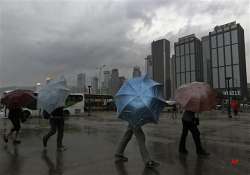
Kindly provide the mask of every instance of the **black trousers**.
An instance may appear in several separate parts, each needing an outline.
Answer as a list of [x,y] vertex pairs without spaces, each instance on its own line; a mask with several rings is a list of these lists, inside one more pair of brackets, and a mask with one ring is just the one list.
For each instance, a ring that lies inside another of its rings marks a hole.
[[49,138],[57,132],[58,132],[57,135],[57,147],[62,147],[62,143],[64,132],[64,119],[62,118],[51,118],[50,121],[50,126],[51,128],[47,135],[44,136],[44,137],[46,140],[47,142]]
[[13,129],[12,127],[11,132],[15,132],[14,131],[18,132],[20,129],[21,128],[20,121],[19,117],[11,117],[9,118],[13,125]]
[[190,122],[184,121],[182,119],[183,128],[180,142],[179,146],[179,150],[182,151],[182,150],[186,150],[186,138],[188,134],[188,130],[189,131],[192,133],[193,139],[195,143],[196,147],[196,152],[198,153],[202,151],[203,151],[203,150],[200,139],[200,133],[198,128],[194,121]]

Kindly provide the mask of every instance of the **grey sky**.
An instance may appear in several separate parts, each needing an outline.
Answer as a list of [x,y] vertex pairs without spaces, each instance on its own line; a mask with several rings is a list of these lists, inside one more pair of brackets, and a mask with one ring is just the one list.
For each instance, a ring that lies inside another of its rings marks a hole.
[[[249,56],[250,56],[250,0],[222,0],[218,1],[214,0],[178,0],[174,1],[168,0],[93,0],[68,0],[64,1],[60,0],[15,0],[0,0],[0,87],[11,85],[33,85],[37,82],[43,82],[47,76],[55,77],[63,74],[72,78],[76,73],[85,72],[91,76],[97,74],[96,67],[106,63],[108,69],[115,68],[119,68],[122,74],[126,76],[131,75],[133,65],[140,65],[143,69],[145,56],[151,52],[150,47],[152,40],[163,38],[169,39],[172,47],[178,37],[194,33],[199,37],[207,34],[212,30],[214,26],[230,22],[235,20],[242,25],[245,30],[246,53],[247,67],[249,70],[250,66]],[[248,71],[248,80],[250,80],[250,71]]]

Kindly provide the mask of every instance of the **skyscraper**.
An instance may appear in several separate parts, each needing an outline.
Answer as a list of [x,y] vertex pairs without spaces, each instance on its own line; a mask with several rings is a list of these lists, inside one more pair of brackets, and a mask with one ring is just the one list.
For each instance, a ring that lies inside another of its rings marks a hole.
[[111,78],[111,94],[114,96],[117,92],[119,89],[120,82],[119,77],[119,73],[118,69],[112,69]]
[[133,69],[133,78],[138,77],[142,76],[141,75],[140,67],[139,66],[135,66]]
[[153,80],[154,80],[162,84],[163,86],[164,97],[167,99],[170,98],[171,94],[171,90],[170,71],[170,43],[169,41],[165,39],[160,39],[162,40],[154,41],[152,42],[151,47],[152,53],[153,71],[152,69],[153,75]]
[[175,55],[172,55],[171,62],[170,60],[171,66],[170,65],[171,79],[171,98],[174,98],[175,94],[176,86],[176,79],[175,64]]
[[145,66],[146,74],[147,74],[149,78],[153,78],[152,67],[153,66],[152,57],[153,56],[149,55],[145,58]]
[[175,64],[176,84],[177,89],[180,85],[188,83],[195,81],[203,81],[203,69],[202,52],[201,41],[193,34],[181,38],[174,44],[175,52]]
[[103,89],[102,93],[103,92],[105,94],[110,94],[111,92],[111,75],[110,71],[105,71],[103,72],[104,76]]
[[92,88],[92,94],[97,94],[98,92],[98,79],[95,75],[95,77],[93,77],[91,82]]
[[207,45],[206,48],[210,51],[205,53],[203,50],[203,56],[209,60],[211,64],[209,68],[210,70],[210,77],[211,77],[210,81],[212,86],[217,89],[225,95],[229,94],[228,93],[227,81],[226,78],[229,79],[229,86],[230,90],[229,93],[231,96],[235,96],[241,98],[247,97],[247,83],[246,66],[245,53],[244,30],[240,24],[236,24],[236,22],[232,22],[220,26],[216,26],[212,32],[209,32],[209,36],[203,37],[202,43],[209,43],[209,48]]
[[77,91],[81,93],[84,93],[86,88],[86,74],[85,73],[81,73],[77,75]]

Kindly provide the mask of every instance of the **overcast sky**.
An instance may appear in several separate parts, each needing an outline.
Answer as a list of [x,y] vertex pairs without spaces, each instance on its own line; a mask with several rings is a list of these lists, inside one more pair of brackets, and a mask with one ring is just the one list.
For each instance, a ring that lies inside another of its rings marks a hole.
[[206,35],[217,25],[221,25],[235,20],[242,25],[245,31],[246,58],[248,73],[248,81],[250,81],[250,1],[248,0],[85,0],[15,0],[0,0],[0,87],[12,85],[33,85],[37,82],[43,82],[47,76],[55,77],[64,74],[72,80],[75,75],[80,72],[86,72],[90,77],[98,73],[97,68],[104,64],[107,65],[106,69],[116,68],[120,68],[120,73],[126,76],[130,76],[134,65],[139,65],[144,70],[144,58],[151,53],[150,44],[153,40],[164,38],[170,40],[172,48],[177,38],[194,33],[199,37]]

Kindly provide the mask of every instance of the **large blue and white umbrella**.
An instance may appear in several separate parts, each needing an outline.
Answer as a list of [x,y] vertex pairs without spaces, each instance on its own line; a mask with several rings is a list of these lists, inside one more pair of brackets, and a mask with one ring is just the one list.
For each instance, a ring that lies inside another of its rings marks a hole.
[[116,104],[119,115],[118,117],[129,122],[129,124],[135,127],[137,126],[141,126],[147,123],[158,123],[160,113],[166,104],[162,94],[163,88],[161,84],[156,82],[151,79],[146,75],[139,77],[126,81],[119,90],[115,97]]
[[59,79],[51,81],[45,86],[39,90],[38,99],[38,107],[48,112],[49,113],[54,112],[52,111],[59,107],[64,107],[65,105],[65,101],[69,94],[69,90],[66,86],[66,81],[64,77],[60,77]]

